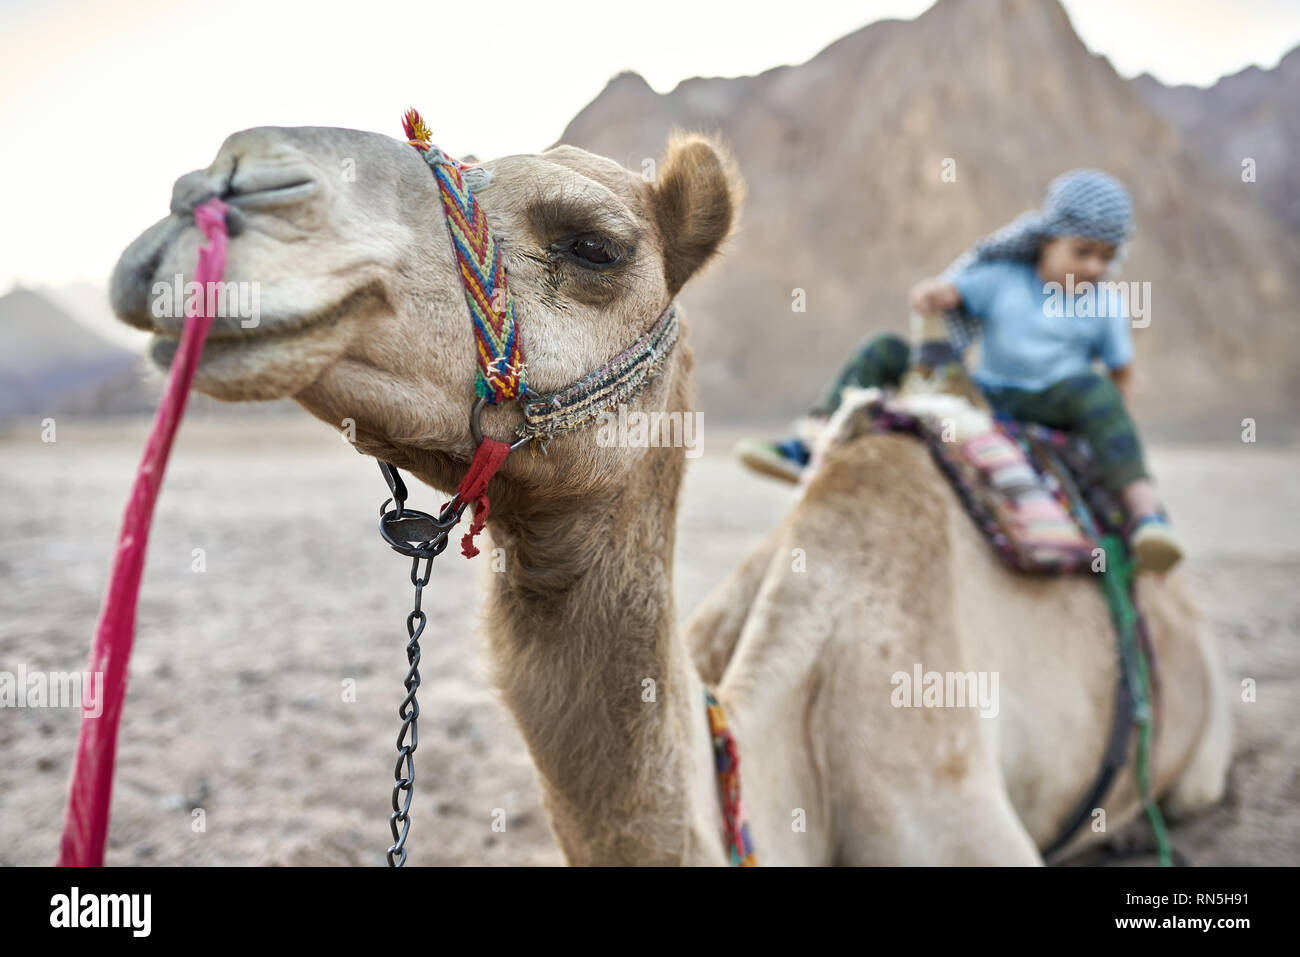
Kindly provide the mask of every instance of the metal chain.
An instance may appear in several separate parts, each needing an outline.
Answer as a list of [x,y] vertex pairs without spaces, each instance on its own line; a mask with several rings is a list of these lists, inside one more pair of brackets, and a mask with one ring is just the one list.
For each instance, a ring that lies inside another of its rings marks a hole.
[[[407,693],[398,710],[402,723],[397,739],[398,756],[394,771],[395,783],[392,792],[392,814],[389,821],[394,843],[386,850],[389,867],[401,867],[406,863],[407,852],[404,846],[410,829],[409,811],[413,795],[414,771],[413,755],[418,745],[418,724],[419,710],[416,693],[420,685],[419,664],[421,655],[419,641],[427,623],[427,617],[421,606],[423,588],[429,582],[434,554],[423,558],[417,554],[412,560],[411,580],[415,588],[414,607],[407,619],[408,642],[406,648],[408,668],[404,683]],[[424,561],[424,572],[420,573],[420,562]],[[411,739],[407,744],[408,731]]]
[[422,606],[423,589],[430,581],[433,560],[447,547],[449,533],[466,507],[457,496],[442,509],[437,518],[404,507],[407,492],[398,472],[386,463],[380,465],[394,495],[380,507],[382,535],[395,550],[412,558],[410,579],[415,590],[413,608],[406,620],[408,640],[406,646],[408,669],[403,683],[406,693],[397,711],[403,722],[396,740],[397,753],[391,802],[390,828],[394,842],[386,851],[389,867],[403,867],[407,858],[405,845],[410,829],[410,808],[413,797],[414,771],[414,753],[418,746],[418,729],[419,705],[415,697],[421,682],[419,671],[421,651],[419,642],[429,620]]
[[[378,466],[393,496],[380,505],[380,534],[397,553],[413,558],[410,579],[415,589],[413,610],[406,618],[408,641],[406,647],[408,669],[404,682],[406,693],[398,710],[402,723],[396,742],[398,757],[395,765],[390,828],[394,842],[386,851],[389,867],[403,867],[407,858],[405,845],[410,829],[409,812],[413,796],[414,770],[413,756],[418,744],[418,726],[419,708],[415,695],[420,685],[419,665],[421,653],[419,642],[427,624],[427,617],[421,606],[423,589],[429,583],[433,561],[447,546],[450,534],[469,504],[457,493],[440,510],[437,516],[404,507],[409,493],[399,471],[391,463],[380,461]],[[479,417],[487,398],[478,396],[470,410],[470,430],[477,449],[483,440]],[[522,438],[510,447],[517,448],[530,438]]]

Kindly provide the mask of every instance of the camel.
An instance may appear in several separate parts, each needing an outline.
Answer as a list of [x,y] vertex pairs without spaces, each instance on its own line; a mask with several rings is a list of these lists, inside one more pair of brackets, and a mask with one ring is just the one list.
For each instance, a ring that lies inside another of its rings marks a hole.
[[[1041,850],[1092,782],[1108,732],[1115,681],[1112,631],[1099,587],[1084,578],[1033,580],[1002,569],[921,445],[905,436],[865,436],[834,450],[800,501],[682,626],[673,599],[675,516],[685,457],[681,447],[610,447],[586,427],[555,436],[544,454],[512,453],[492,481],[488,546],[504,549],[506,571],[488,576],[485,628],[492,680],[531,753],[555,838],[569,864],[724,865],[728,859],[703,686],[713,684],[739,744],[743,800],[760,864],[1042,864]],[[128,246],[113,274],[112,303],[121,320],[153,332],[152,358],[164,367],[176,348],[179,323],[150,316],[150,284],[192,271],[200,238],[190,211],[207,196],[223,195],[234,212],[226,280],[260,282],[260,323],[217,318],[195,381],[197,390],[225,401],[291,398],[332,427],[354,422],[357,449],[448,493],[457,486],[475,451],[466,413],[474,397],[475,345],[433,177],[417,150],[385,135],[334,128],[255,128],[227,137],[211,166],[176,181],[171,213]],[[674,132],[651,180],[572,145],[486,161],[491,182],[477,194],[505,249],[530,388],[545,392],[571,382],[632,342],[721,250],[737,226],[744,185],[724,144],[712,135]],[[1140,583],[1165,687],[1156,792],[1169,810],[1190,813],[1220,800],[1230,749],[1229,712],[1213,643],[1175,573]],[[918,663],[927,669],[998,671],[1000,706],[995,718],[967,708],[895,708],[890,675]],[[629,408],[689,413],[695,406],[686,324],[676,347]],[[1132,774],[1124,772],[1106,802],[1107,832],[1116,831],[1140,812]],[[483,433],[509,439],[523,418],[515,402],[485,408]],[[580,256],[572,237],[594,235],[618,260],[597,265]],[[1071,851],[1105,837],[1086,827]]]

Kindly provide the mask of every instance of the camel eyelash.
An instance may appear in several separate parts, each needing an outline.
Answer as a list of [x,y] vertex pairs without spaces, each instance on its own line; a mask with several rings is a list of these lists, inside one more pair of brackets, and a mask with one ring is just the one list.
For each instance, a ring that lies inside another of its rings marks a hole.
[[621,265],[628,260],[634,250],[623,246],[606,236],[592,231],[586,231],[569,235],[550,244],[549,248],[551,261],[563,260],[571,262],[584,269],[600,271]]

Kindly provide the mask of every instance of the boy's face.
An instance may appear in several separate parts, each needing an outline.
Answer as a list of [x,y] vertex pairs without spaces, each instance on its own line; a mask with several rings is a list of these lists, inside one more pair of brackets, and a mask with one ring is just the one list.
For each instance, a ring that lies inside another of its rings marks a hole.
[[1065,285],[1067,274],[1073,274],[1075,284],[1083,282],[1095,282],[1101,278],[1115,253],[1115,244],[1078,236],[1062,236],[1046,240],[1041,247],[1038,262],[1038,273],[1044,282],[1055,282]]

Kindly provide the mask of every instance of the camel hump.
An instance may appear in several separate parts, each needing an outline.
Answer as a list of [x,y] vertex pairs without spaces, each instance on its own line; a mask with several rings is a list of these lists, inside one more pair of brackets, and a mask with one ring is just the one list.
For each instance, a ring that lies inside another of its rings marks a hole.
[[911,435],[884,433],[859,435],[830,450],[804,490],[793,519],[820,527],[825,534],[839,536],[846,533],[875,542],[890,541],[900,549],[907,543],[932,534],[937,548],[947,537],[950,505],[956,503],[951,489],[935,465],[926,447]]

